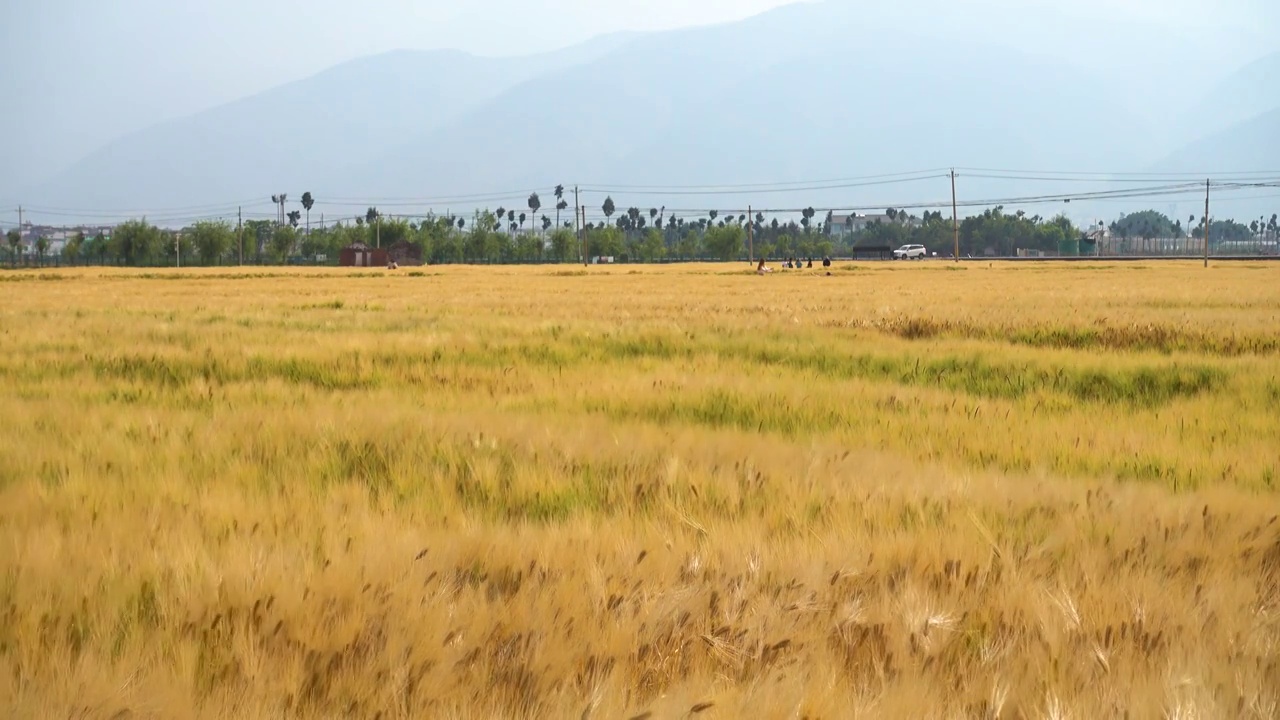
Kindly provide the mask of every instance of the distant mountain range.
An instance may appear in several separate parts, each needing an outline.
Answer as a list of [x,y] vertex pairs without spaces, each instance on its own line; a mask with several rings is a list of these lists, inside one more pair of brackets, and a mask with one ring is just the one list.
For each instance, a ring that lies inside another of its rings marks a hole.
[[[739,23],[656,34],[614,36],[558,53],[518,59],[484,59],[454,52],[393,52],[341,65],[302,81],[120,138],[30,194],[47,206],[163,212],[177,220],[244,200],[261,203],[273,193],[312,191],[329,217],[355,215],[367,204],[391,203],[407,212],[503,204],[558,183],[584,185],[591,208],[612,190],[618,203],[681,208],[818,205],[845,207],[949,199],[949,184],[937,178],[912,184],[853,187],[856,183],[802,193],[692,195],[675,186],[796,182],[952,167],[1068,171],[1280,170],[1280,52],[1226,79],[1197,105],[1222,110],[1182,112],[1186,98],[1153,112],[1150,92],[1134,93],[1136,78],[1110,75],[978,37],[970,42],[941,41],[938,27],[879,28],[848,3],[822,3],[786,7]],[[972,198],[1023,196],[1051,190],[997,177],[965,179],[963,195]]]
[[[1190,173],[1199,170],[1248,172],[1272,172],[1280,168],[1280,106],[1254,117],[1234,124],[1227,128],[1188,144],[1155,166],[1158,171],[1176,173]],[[1280,178],[1280,171],[1274,175]]]

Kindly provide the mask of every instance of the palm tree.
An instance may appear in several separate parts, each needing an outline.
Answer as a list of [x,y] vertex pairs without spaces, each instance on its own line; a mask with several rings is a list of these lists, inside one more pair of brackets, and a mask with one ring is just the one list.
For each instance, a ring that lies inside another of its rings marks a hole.
[[15,228],[8,231],[6,238],[10,247],[11,259],[12,264],[16,267],[18,254],[21,243],[21,231]]
[[538,194],[535,192],[530,195],[528,199],[528,206],[531,212],[531,216],[536,217],[537,214],[541,207],[541,202]]
[[508,210],[507,219],[510,224],[510,231],[513,235],[515,231],[515,224],[516,212],[513,210]]
[[606,226],[616,210],[614,202],[610,196],[607,196],[602,206],[602,210],[606,217]]
[[375,207],[369,207],[366,213],[366,223],[375,226],[375,247],[380,247],[380,211]]
[[522,230],[525,223],[527,219],[526,213],[521,212],[518,217],[519,223],[521,230]]
[[567,201],[563,199],[564,189],[563,185],[557,185],[554,190],[554,195],[557,201],[555,208],[556,210],[555,226],[560,227],[560,211],[567,208]]
[[296,228],[298,225],[301,218],[302,212],[295,210],[288,212],[287,217],[290,226]]
[[302,200],[302,204],[306,212],[306,233],[309,237],[309,213],[314,205],[314,199],[311,193],[309,191],[303,193]]
[[281,216],[280,203],[281,203],[280,196],[274,193],[271,197],[272,202],[275,207],[277,214],[277,224],[282,224]]

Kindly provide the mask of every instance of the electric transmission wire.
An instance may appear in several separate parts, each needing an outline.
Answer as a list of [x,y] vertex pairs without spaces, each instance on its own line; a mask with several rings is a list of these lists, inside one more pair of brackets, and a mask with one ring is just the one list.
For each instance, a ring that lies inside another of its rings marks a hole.
[[945,173],[950,172],[945,167],[936,169],[818,180],[788,181],[761,183],[735,184],[669,185],[632,185],[608,183],[588,183],[584,187],[597,186],[611,188],[620,192],[638,190],[718,190],[783,188],[804,185],[820,185],[906,178],[910,176],[919,176],[923,179],[946,177]]
[[[1202,193],[1206,184],[1196,177],[1215,173],[1092,173],[1073,171],[1035,171],[961,167],[956,177],[1024,183],[1095,183],[1099,189],[1067,193],[1047,193],[959,200],[954,205],[965,208],[1084,202],[1109,203],[1149,198],[1165,198]],[[624,206],[628,197],[734,197],[733,205],[746,205],[746,197],[896,186],[949,178],[952,172],[933,169],[833,179],[709,185],[595,185],[579,189],[581,195],[616,195]],[[547,204],[531,214],[534,218],[555,213],[554,192],[546,189],[497,192],[481,192],[425,197],[316,197],[324,225],[351,218],[326,211],[336,208],[406,208],[405,219],[421,219],[442,215],[466,215],[478,203],[513,203],[516,212],[524,212],[524,202],[533,191],[546,196]],[[161,223],[270,219],[277,219],[276,212],[254,211],[274,203],[260,197],[256,199],[153,209],[148,212],[44,206],[23,206],[29,217],[47,217],[85,220],[87,224],[110,224],[112,220],[142,218]],[[809,207],[753,207],[750,214],[798,214],[812,208],[817,213],[851,213],[877,211],[890,207],[905,210],[944,209],[952,204],[950,197],[927,202],[901,197],[898,202],[853,204],[820,209]],[[1207,184],[1223,201],[1249,199],[1228,197],[1241,191],[1280,188],[1280,171],[1241,171],[1219,174]],[[724,207],[662,207],[663,217],[725,212],[727,217],[748,213],[744,206],[728,212]],[[598,199],[582,204],[592,221],[606,217],[593,205]],[[454,205],[463,206],[454,214]]]
[[1088,176],[1106,179],[1124,177],[1171,180],[1176,179],[1198,180],[1202,182],[1205,178],[1268,175],[1280,175],[1280,170],[1250,171],[1143,172],[1123,171],[1100,172],[1096,171],[1073,171],[1027,170],[965,167],[955,167],[956,172],[977,173],[996,173],[1014,175]]
[[585,188],[580,191],[585,194],[601,195],[624,194],[628,196],[696,196],[729,195],[737,196],[752,195],[764,195],[806,192],[892,185],[926,180],[946,178],[950,175],[933,175],[850,183],[842,183],[822,185],[812,185],[785,187],[774,187],[766,189],[738,190],[727,189],[713,190],[662,190],[620,191],[613,189]]

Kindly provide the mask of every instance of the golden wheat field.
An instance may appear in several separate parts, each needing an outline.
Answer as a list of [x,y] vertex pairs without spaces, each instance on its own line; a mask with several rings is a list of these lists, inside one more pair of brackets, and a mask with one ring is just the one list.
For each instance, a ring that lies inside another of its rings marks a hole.
[[392,272],[298,269],[0,272],[0,716],[19,718],[1053,718],[1278,718],[1280,701],[1280,264],[861,264],[757,277],[746,265],[442,268]]

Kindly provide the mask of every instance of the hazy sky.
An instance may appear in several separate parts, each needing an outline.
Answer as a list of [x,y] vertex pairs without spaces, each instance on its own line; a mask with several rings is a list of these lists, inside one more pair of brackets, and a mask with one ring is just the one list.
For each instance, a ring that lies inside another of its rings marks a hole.
[[[29,99],[77,86],[87,76],[114,85],[125,76],[142,88],[170,94],[169,104],[186,105],[192,97],[211,104],[313,73],[344,60],[397,48],[458,48],[481,54],[515,54],[561,47],[607,32],[622,30],[652,30],[739,19],[785,3],[781,0],[563,0],[471,0],[462,3],[437,0],[251,0],[181,1],[167,0],[7,0],[0,4],[0,32],[6,33],[5,50],[19,53],[17,79]],[[58,76],[71,68],[83,75],[79,79]]]
[[[563,47],[600,34],[623,30],[654,30],[740,19],[783,4],[785,0],[575,0],[285,0],[0,0],[0,91],[11,109],[0,117],[0,167],[29,176],[57,169],[123,133],[303,77],[345,60],[398,48],[458,48],[481,54],[516,54]],[[959,6],[988,25],[1010,27],[1010,34],[1068,51],[1080,38],[1062,37],[1054,21],[1039,22],[1046,10],[1107,22],[1139,21],[1170,30],[1169,52],[1178,53],[1188,37],[1219,38],[1212,62],[1225,66],[1276,47],[1280,30],[1280,4],[1273,0],[978,0],[897,0],[889,6],[882,0],[832,0],[883,8],[911,4],[916,16],[933,8],[955,13]],[[0,197],[14,184],[0,179]],[[1110,60],[1090,52],[1094,64]]]
[[400,48],[459,48],[479,54],[516,54],[564,47],[603,33],[621,30],[654,30],[739,19],[785,3],[781,0],[563,0],[470,0],[464,3],[441,0],[155,0],[0,0],[0,94],[20,110],[0,117],[0,198],[8,199],[18,185],[12,174],[38,178],[61,168],[125,132],[196,111],[307,76],[348,59]]

